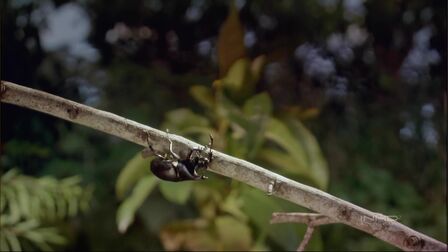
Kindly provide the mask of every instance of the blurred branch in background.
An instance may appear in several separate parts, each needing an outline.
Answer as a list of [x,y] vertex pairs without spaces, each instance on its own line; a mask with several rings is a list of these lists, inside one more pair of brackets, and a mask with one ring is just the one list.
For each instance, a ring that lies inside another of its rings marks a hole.
[[[211,171],[240,181],[267,192],[272,195],[282,198],[325,215],[335,220],[366,232],[395,246],[404,250],[447,250],[447,245],[412,229],[394,220],[376,219],[377,214],[335,197],[318,189],[296,182],[243,160],[235,158],[213,150],[215,158],[210,167]],[[68,100],[51,94],[17,85],[6,81],[1,81],[1,101],[39,111],[70,121],[84,125],[141,145],[146,146],[148,141],[153,145],[154,149],[167,151],[167,136],[182,150],[189,148],[199,147],[199,145],[182,137],[167,134],[163,132],[116,115]],[[362,221],[367,219],[374,221]]]

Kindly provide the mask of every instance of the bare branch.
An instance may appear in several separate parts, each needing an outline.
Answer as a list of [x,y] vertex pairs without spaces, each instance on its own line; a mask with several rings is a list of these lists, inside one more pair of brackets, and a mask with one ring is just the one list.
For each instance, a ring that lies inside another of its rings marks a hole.
[[309,213],[290,213],[274,212],[271,219],[270,223],[272,224],[279,223],[302,223],[308,225],[316,226],[328,224],[338,223],[338,221],[336,221],[326,216],[321,214]]
[[[267,192],[269,184],[273,182],[272,195],[282,198],[327,216],[334,220],[364,231],[401,249],[419,251],[423,250],[436,251],[447,250],[447,245],[412,229],[394,220],[378,219],[376,214],[372,212],[312,187],[297,182],[243,160],[232,157],[220,152],[213,150],[214,159],[210,166],[211,171],[237,180]],[[166,132],[161,131],[111,113],[92,108],[60,97],[5,81],[1,81],[0,97],[2,102],[13,104],[42,112],[110,134],[146,147],[148,140],[154,149],[167,151],[169,145]],[[180,136],[170,134],[169,137],[180,151],[189,148],[200,147],[200,145]]]
[[314,231],[314,226],[310,225],[308,225],[303,239],[298,248],[297,251],[304,251],[311,238]]

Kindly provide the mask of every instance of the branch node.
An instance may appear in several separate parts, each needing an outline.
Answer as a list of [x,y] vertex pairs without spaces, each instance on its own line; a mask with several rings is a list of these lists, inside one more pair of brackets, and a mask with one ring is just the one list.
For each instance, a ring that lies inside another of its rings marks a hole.
[[269,182],[267,191],[267,195],[269,196],[273,195],[275,189],[276,183],[277,185],[277,180],[273,180]]

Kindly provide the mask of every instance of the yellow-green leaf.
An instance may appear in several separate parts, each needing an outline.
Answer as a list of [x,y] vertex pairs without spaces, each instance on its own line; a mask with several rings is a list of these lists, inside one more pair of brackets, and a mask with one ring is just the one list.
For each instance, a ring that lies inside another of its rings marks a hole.
[[118,229],[121,233],[125,232],[134,219],[135,213],[142,204],[157,183],[157,179],[153,175],[149,175],[140,179],[137,183],[133,190],[131,195],[124,201],[122,203],[119,207],[117,213],[117,221]]
[[199,85],[195,85],[190,88],[190,93],[197,102],[205,107],[209,109],[212,109],[214,105],[214,99],[213,94],[211,89],[207,87]]
[[252,77],[250,66],[250,62],[248,58],[240,58],[233,64],[231,66],[224,78],[222,79],[222,83],[225,88],[230,91],[231,94],[236,97],[245,97],[246,95],[250,95],[253,90],[254,84]]
[[148,173],[149,169],[150,159],[144,159],[141,155],[141,153],[137,153],[133,158],[129,160],[125,166],[121,171],[118,177],[115,188],[118,199],[122,199],[135,183],[143,176]]
[[4,230],[2,231],[5,232],[6,239],[8,240],[11,248],[11,251],[22,251],[22,249],[19,241],[16,235],[8,231]]
[[289,155],[295,159],[298,164],[298,167],[306,167],[306,160],[305,153],[302,147],[295,137],[288,128],[283,122],[275,118],[271,118],[270,122],[269,122],[267,131],[266,132],[266,137],[270,140],[276,143],[281,147],[288,152]]
[[258,158],[263,161],[274,166],[294,174],[305,176],[309,176],[309,168],[302,166],[289,154],[285,152],[270,148],[267,147],[262,149],[258,153]]
[[293,118],[288,118],[285,120],[292,130],[294,134],[298,139],[301,143],[306,154],[307,158],[307,163],[310,168],[310,171],[314,180],[318,185],[322,189],[326,189],[328,185],[329,176],[328,171],[328,166],[317,141],[313,134],[298,120]]
[[194,181],[184,181],[179,183],[175,183],[167,181],[161,181],[159,187],[161,192],[167,200],[179,204],[184,204],[188,199],[191,193]]
[[230,216],[219,216],[215,221],[216,231],[218,235],[219,239],[223,246],[223,250],[232,250],[247,251],[251,246],[252,241],[252,237],[251,231],[247,224],[234,218]]

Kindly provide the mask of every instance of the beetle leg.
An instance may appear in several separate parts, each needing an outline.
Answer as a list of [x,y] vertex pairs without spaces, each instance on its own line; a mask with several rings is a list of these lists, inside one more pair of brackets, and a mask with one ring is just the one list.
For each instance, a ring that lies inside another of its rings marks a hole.
[[152,145],[149,145],[149,149],[151,150],[153,154],[162,159],[166,159],[166,156],[164,156],[158,153],[153,149]]
[[178,177],[182,180],[198,180],[202,178],[202,176],[195,175],[191,174],[189,170],[188,170],[186,166],[180,163],[176,167],[178,171],[180,176]]
[[173,143],[169,136],[169,131],[170,130],[166,129],[167,137],[170,144],[169,147],[170,152],[172,156],[176,159],[180,159],[179,154],[178,156],[175,152],[174,154],[173,147]]

